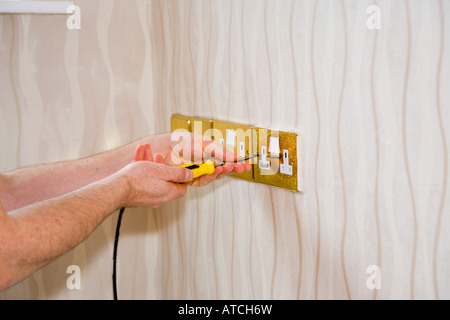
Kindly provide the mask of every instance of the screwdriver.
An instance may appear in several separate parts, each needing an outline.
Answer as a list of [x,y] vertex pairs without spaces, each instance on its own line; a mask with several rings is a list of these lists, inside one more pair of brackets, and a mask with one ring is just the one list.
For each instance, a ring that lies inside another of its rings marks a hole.
[[245,161],[258,157],[258,154],[251,156],[232,162],[225,162],[221,164],[215,165],[213,161],[211,160],[207,160],[207,161],[203,163],[198,165],[196,164],[184,164],[180,166],[187,169],[192,170],[194,175],[193,178],[194,179],[206,174],[210,174],[214,173],[216,167],[226,165],[224,164],[233,163],[238,163],[244,161]]

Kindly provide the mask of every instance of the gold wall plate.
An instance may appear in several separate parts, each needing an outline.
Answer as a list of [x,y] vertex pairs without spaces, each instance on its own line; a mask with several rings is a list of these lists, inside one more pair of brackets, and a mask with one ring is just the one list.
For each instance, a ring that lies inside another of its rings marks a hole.
[[[256,148],[254,141],[256,137],[254,127],[249,125],[215,120],[213,120],[213,125],[214,139],[217,143],[222,144],[226,147],[244,158],[249,157],[256,154]],[[252,170],[238,174],[231,174],[231,176],[250,181],[253,181],[253,164],[252,166]],[[255,159],[251,159],[248,163],[255,163]]]
[[[251,171],[238,174],[233,174],[230,176],[250,181],[278,187],[298,192],[303,191],[301,169],[300,146],[300,135],[295,132],[289,132],[263,128],[250,125],[196,117],[190,117],[177,114],[173,114],[171,120],[171,128],[172,132],[178,129],[182,129],[211,137],[218,143],[223,145],[239,155],[246,157],[250,157],[258,154],[259,156],[248,161],[253,165]],[[264,155],[261,147],[264,147]]]
[[[202,135],[211,136],[212,132],[212,120],[195,117],[190,117],[178,114],[173,114],[171,118],[171,132],[176,132],[176,131],[196,133]],[[197,155],[192,155],[197,159],[203,155],[199,154]],[[199,159],[194,161],[200,161]]]
[[192,132],[191,123],[191,117],[184,116],[179,114],[173,114],[171,118],[171,132],[173,132],[176,130],[181,130],[179,129],[185,130],[188,132]]
[[209,136],[210,137],[212,136],[213,120],[196,117],[191,117],[191,132],[196,133],[203,135]]
[[[299,134],[294,132],[287,132],[270,129],[260,128],[255,128],[257,137],[257,149],[259,154],[258,161],[254,166],[254,181],[260,183],[274,186],[295,191],[301,191],[299,183],[298,151],[299,145]],[[265,151],[261,148],[265,146]],[[277,143],[279,145],[273,145]],[[267,154],[263,155],[264,152]]]

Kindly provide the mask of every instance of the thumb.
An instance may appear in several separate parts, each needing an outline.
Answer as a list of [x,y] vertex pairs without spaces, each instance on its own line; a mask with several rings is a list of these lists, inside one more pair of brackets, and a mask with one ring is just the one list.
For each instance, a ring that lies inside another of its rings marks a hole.
[[163,176],[161,178],[166,181],[176,182],[181,183],[187,182],[193,179],[193,173],[191,170],[180,167],[174,166],[163,165],[161,166],[165,169],[161,172]]

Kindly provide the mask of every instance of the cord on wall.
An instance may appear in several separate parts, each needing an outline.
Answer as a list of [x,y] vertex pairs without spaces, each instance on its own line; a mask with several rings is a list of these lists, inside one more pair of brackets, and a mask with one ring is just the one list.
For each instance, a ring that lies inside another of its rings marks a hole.
[[115,237],[113,255],[113,272],[112,276],[113,284],[113,296],[114,300],[118,300],[117,288],[116,265],[117,256],[118,244],[121,222],[122,218],[125,208],[121,208],[119,214],[116,227]]

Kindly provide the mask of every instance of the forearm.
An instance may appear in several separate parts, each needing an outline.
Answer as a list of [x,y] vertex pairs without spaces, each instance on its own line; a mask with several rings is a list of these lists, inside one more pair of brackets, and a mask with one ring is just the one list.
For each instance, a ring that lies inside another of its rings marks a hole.
[[35,271],[74,247],[82,241],[111,213],[124,204],[129,190],[127,182],[115,174],[85,187],[58,197],[27,206],[6,214],[0,215],[0,267],[0,290],[4,289],[28,276]]
[[132,157],[137,145],[147,143],[151,145],[153,152],[158,152],[163,149],[163,145],[168,143],[166,140],[170,139],[167,134],[162,135],[152,136],[143,138],[121,147],[81,159],[40,165],[19,169],[4,175],[4,183],[0,183],[0,200],[3,204],[4,209],[8,211],[17,209],[27,205],[62,195],[102,179],[120,170],[132,161]]

